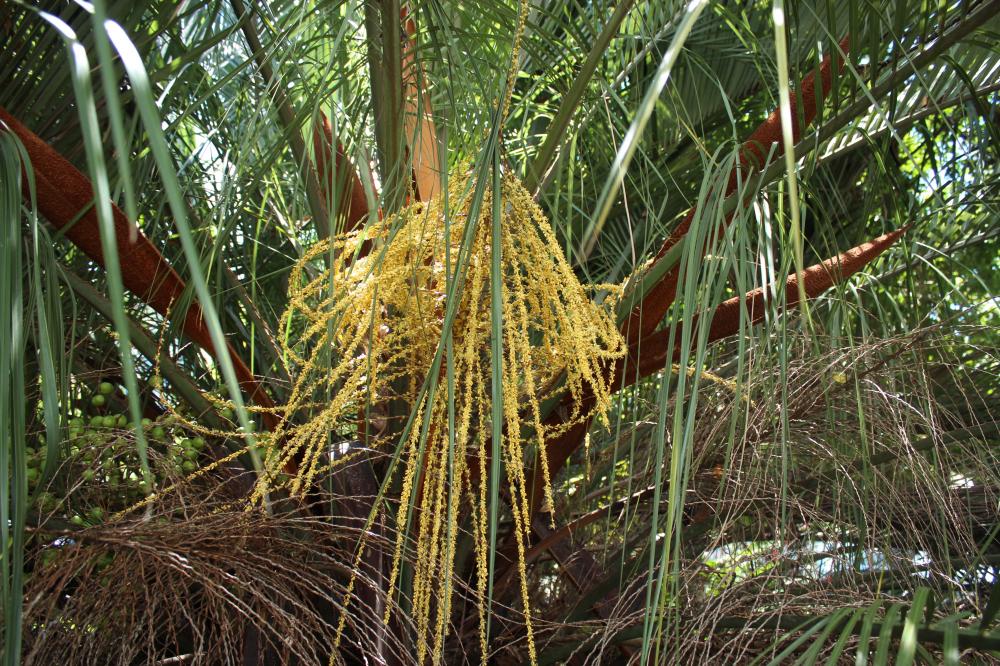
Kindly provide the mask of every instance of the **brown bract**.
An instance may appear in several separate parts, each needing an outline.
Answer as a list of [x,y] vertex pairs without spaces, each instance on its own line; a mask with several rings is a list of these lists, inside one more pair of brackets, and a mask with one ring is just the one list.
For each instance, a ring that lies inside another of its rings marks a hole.
[[[338,216],[344,220],[343,234],[354,231],[367,215],[368,207],[363,186],[352,163],[346,154],[341,143],[334,138],[329,120],[325,114],[321,114],[321,123],[314,128],[313,135],[314,150],[316,158],[316,168],[323,194],[328,206],[336,199],[339,203],[338,208]],[[331,157],[335,158],[331,166]]]

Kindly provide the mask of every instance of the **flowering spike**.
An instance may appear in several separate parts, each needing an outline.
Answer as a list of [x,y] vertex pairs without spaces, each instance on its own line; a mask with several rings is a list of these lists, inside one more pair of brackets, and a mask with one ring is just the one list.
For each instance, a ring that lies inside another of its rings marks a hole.
[[[469,516],[477,566],[476,588],[485,642],[490,512],[487,500],[491,479],[484,463],[494,451],[487,441],[495,412],[502,420],[503,435],[495,450],[502,460],[501,482],[510,501],[517,552],[512,561],[522,564],[530,528],[526,460],[540,452],[539,478],[547,489],[545,439],[610,408],[611,391],[606,371],[626,350],[610,312],[593,302],[565,258],[550,224],[529,194],[512,175],[503,178],[499,192],[486,191],[478,224],[449,223],[470,218],[473,204],[470,167],[460,166],[445,195],[407,205],[361,232],[338,235],[317,243],[302,257],[289,276],[289,307],[282,320],[302,321],[302,331],[285,339],[283,353],[297,369],[281,428],[271,435],[286,445],[266,448],[265,469],[274,471],[296,457],[302,462],[288,489],[296,497],[308,492],[320,473],[347,457],[329,462],[328,435],[395,398],[412,406],[411,422],[401,433],[367,433],[368,448],[399,449],[400,502],[396,509],[396,542],[386,588],[391,589],[398,583],[405,544],[413,544],[411,615],[414,620],[416,662],[440,653],[449,624],[456,546],[462,515]],[[566,414],[556,431],[544,426],[542,406],[549,386],[558,382],[567,388]],[[503,323],[498,332],[480,314],[493,286],[491,267],[495,257],[501,265]],[[441,371],[440,344],[446,333],[453,350],[450,416],[448,391],[424,391],[424,381]],[[495,411],[491,401],[494,332],[501,335],[503,404]],[[521,565],[520,587],[531,654],[530,597],[525,569]],[[492,196],[502,196],[499,247],[493,243]],[[454,266],[445,261],[464,247],[462,287],[453,286]],[[272,486],[268,475],[261,476],[250,503],[258,506]],[[359,257],[360,245],[372,238],[382,243],[379,256]],[[331,257],[326,270],[315,274],[305,268],[323,257]],[[337,349],[337,362],[330,363],[329,349]],[[331,279],[339,288],[330,293]]]

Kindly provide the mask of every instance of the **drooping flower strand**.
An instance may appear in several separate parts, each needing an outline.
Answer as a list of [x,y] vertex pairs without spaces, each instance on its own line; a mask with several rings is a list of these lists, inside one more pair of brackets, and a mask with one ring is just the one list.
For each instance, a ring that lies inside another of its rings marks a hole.
[[[464,263],[465,280],[450,333],[453,352],[453,418],[449,416],[448,391],[420,392],[443,340],[443,317],[453,284],[443,257],[458,256],[469,222],[471,200],[468,169],[460,166],[448,189],[448,225],[443,197],[408,206],[363,231],[317,243],[301,260],[290,278],[290,305],[284,319],[292,332],[284,351],[298,369],[281,425],[265,455],[265,468],[276,473],[297,459],[299,472],[287,484],[292,495],[303,495],[329,461],[329,433],[350,430],[368,406],[384,407],[390,399],[405,401],[415,414],[402,444],[391,434],[370,433],[367,446],[397,451],[401,483],[395,517],[397,534],[389,577],[390,589],[397,585],[404,560],[412,564],[411,600],[418,661],[440,658],[449,620],[459,522],[468,516],[477,565],[475,585],[481,621],[481,640],[485,655],[490,508],[488,504],[492,329],[487,316],[493,250],[499,250],[502,270],[503,440],[499,447],[516,539],[529,650],[534,655],[524,554],[530,527],[528,469],[537,457],[544,476],[546,500],[553,505],[544,442],[574,424],[608,410],[611,392],[603,368],[624,354],[623,342],[608,311],[592,302],[565,259],[547,220],[516,178],[502,179],[501,248],[491,248],[491,192],[487,196]],[[555,386],[571,396],[569,417],[558,427],[546,425],[541,404]],[[269,475],[263,475],[253,497],[257,503],[270,491]],[[305,270],[322,256],[330,257],[328,269]],[[581,407],[592,395],[594,408]],[[375,248],[362,257],[361,246]]]

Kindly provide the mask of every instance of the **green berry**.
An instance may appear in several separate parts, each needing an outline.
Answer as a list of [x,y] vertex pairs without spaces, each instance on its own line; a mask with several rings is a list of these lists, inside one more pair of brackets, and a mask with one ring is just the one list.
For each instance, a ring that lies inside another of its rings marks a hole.
[[198,451],[193,448],[188,448],[183,452],[183,457],[189,460],[196,460],[199,454]]
[[78,514],[74,514],[70,520],[71,523],[78,526],[83,526],[85,523],[83,517]]
[[227,407],[221,410],[220,415],[225,419],[230,421],[234,420],[235,416],[234,412],[231,408]]
[[153,423],[151,419],[145,417],[141,419],[141,425],[145,428],[146,428],[150,427]]
[[104,512],[102,508],[95,506],[90,509],[88,513],[89,517],[96,521],[101,521],[104,516]]
[[91,404],[95,407],[100,408],[106,405],[107,401],[106,397],[101,394],[96,394],[91,399]]
[[95,477],[95,471],[92,469],[85,469],[82,473],[82,477],[84,481],[88,482],[92,481]]
[[111,395],[114,391],[114,385],[109,382],[101,382],[99,386],[99,393],[105,395]]
[[197,469],[197,465],[191,460],[185,460],[182,464],[182,468],[183,472],[188,473],[192,473]]
[[115,426],[116,420],[114,416],[109,415],[102,417],[102,423],[103,427],[107,428],[111,428]]
[[120,414],[116,419],[116,425],[120,428],[124,428],[128,424],[128,420],[124,414]]
[[206,445],[205,441],[202,437],[198,436],[191,439],[190,443],[193,448],[199,451],[203,449]]
[[161,426],[157,426],[153,428],[151,435],[156,439],[163,440],[166,436],[165,430]]
[[39,494],[37,502],[40,510],[47,511],[54,509],[58,504],[58,500],[50,493],[44,492]]
[[95,427],[101,427],[103,424],[103,417],[99,415],[96,415],[91,417],[89,422],[90,426]]
[[35,467],[28,467],[26,471],[26,478],[29,483],[33,483],[37,482],[40,474],[39,469]]

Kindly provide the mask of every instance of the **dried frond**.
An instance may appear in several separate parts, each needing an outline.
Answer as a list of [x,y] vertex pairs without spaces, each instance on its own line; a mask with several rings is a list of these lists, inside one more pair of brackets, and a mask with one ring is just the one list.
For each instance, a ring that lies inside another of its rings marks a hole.
[[[985,550],[989,563],[996,558],[992,533],[1000,487],[991,440],[996,438],[997,422],[983,421],[971,405],[986,404],[968,375],[974,371],[951,359],[948,336],[933,328],[816,353],[816,339],[789,341],[790,360],[785,368],[775,366],[764,352],[749,357],[738,394],[714,382],[701,381],[693,436],[692,475],[685,503],[681,554],[671,598],[678,598],[677,641],[668,647],[671,663],[740,663],[767,650],[771,640],[795,628],[768,620],[779,616],[819,617],[843,608],[863,608],[877,601],[907,603],[916,587],[929,587],[947,601],[941,613],[966,612],[977,618],[984,600],[976,561],[960,559]],[[594,492],[563,493],[562,514],[581,516],[574,529],[554,533],[583,553],[592,539],[600,571],[608,565],[617,577],[634,566],[646,567],[644,544],[657,511],[650,505],[655,457],[647,417],[618,437],[636,448],[626,486],[612,485],[607,478],[572,482]],[[641,627],[646,610],[645,575],[610,593],[594,607],[603,618],[581,634],[552,637],[552,647],[577,642],[589,657],[583,663],[604,663],[622,641],[622,631]],[[587,581],[581,590],[545,585],[546,566],[535,566],[533,586],[550,590],[539,606],[558,616],[602,583]],[[596,469],[610,470],[616,445],[601,440],[596,447],[603,455],[587,463]],[[626,521],[618,540],[609,540],[603,520]],[[787,380],[787,423],[774,401]]]
[[[265,663],[318,663],[326,660],[335,638],[341,610],[338,605],[352,576],[371,590],[382,573],[368,569],[348,572],[346,547],[358,539],[357,526],[332,526],[329,522],[302,515],[247,513],[215,478],[209,484],[188,483],[157,501],[150,516],[112,522],[80,530],[56,530],[47,522],[34,534],[33,570],[26,589],[24,663],[160,664],[179,663],[242,664]],[[379,645],[393,638],[381,629],[381,619],[373,608],[359,607],[350,613],[348,651],[371,655],[387,648],[400,655],[408,654],[402,645]]]

